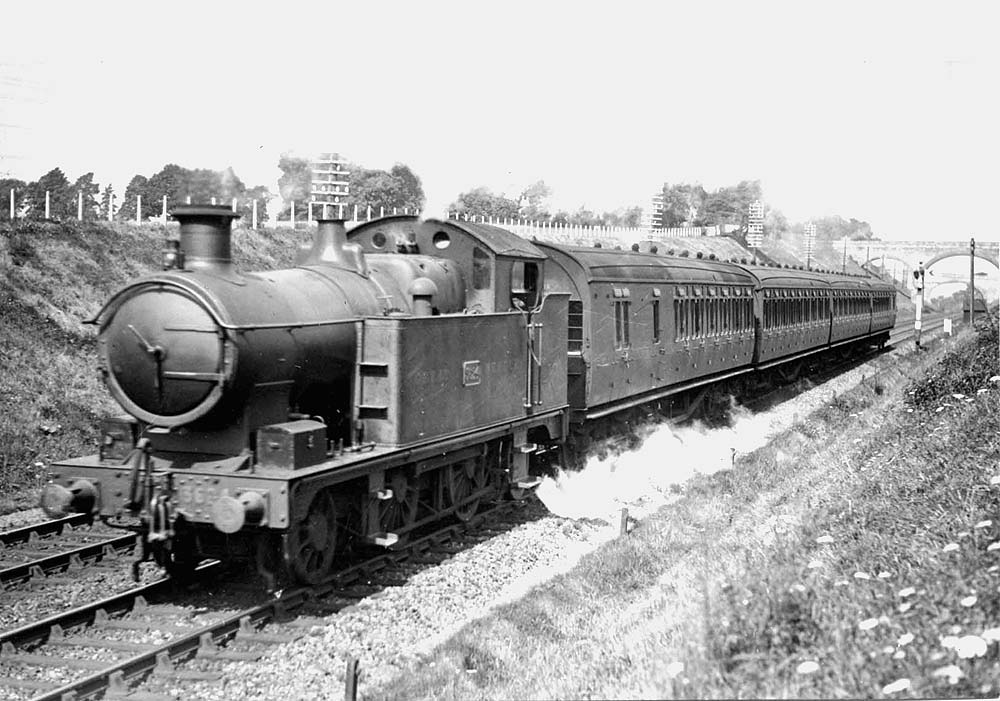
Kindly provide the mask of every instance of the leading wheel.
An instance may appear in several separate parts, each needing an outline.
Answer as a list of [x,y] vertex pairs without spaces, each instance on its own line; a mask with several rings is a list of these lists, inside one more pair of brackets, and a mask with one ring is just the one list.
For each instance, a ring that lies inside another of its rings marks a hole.
[[447,501],[449,506],[459,505],[455,512],[456,517],[463,522],[471,519],[478,509],[481,497],[469,498],[474,494],[480,491],[486,486],[487,476],[484,461],[477,459],[469,459],[445,468],[446,490]]
[[320,582],[330,573],[336,550],[337,534],[337,512],[332,494],[326,490],[320,490],[313,498],[306,514],[291,527],[285,537],[285,557],[294,575],[303,582],[313,584]]

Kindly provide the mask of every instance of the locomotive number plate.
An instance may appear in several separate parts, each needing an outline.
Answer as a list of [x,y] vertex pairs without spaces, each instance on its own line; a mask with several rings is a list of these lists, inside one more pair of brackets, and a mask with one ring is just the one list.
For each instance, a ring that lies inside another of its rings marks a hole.
[[470,386],[479,385],[481,381],[481,374],[480,361],[476,360],[474,361],[467,361],[463,363],[463,386]]

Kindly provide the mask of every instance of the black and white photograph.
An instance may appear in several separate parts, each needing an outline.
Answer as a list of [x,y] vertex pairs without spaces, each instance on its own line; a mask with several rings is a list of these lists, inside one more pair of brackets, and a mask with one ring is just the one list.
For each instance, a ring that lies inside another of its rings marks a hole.
[[91,699],[295,701],[863,698],[1000,698],[1000,45],[995,2],[795,2],[784,0],[569,2],[169,2],[95,2],[6,3],[0,17],[0,701]]

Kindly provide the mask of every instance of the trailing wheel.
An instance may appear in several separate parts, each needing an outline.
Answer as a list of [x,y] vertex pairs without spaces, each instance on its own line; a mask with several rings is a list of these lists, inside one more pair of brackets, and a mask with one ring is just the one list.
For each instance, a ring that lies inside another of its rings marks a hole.
[[286,562],[295,576],[301,581],[312,584],[318,583],[330,573],[336,550],[338,530],[336,509],[333,496],[328,490],[320,490],[315,494],[305,515],[292,526],[284,537]]
[[471,496],[485,487],[487,482],[487,475],[484,461],[475,458],[465,460],[445,468],[445,493],[448,506],[458,506],[454,513],[460,521],[469,521],[478,509],[481,497],[471,498]]
[[403,471],[397,471],[386,481],[388,486],[392,491],[392,496],[388,499],[378,501],[379,522],[383,531],[389,533],[398,533],[412,526],[416,521],[418,511],[419,497],[420,490],[417,481],[409,479]]

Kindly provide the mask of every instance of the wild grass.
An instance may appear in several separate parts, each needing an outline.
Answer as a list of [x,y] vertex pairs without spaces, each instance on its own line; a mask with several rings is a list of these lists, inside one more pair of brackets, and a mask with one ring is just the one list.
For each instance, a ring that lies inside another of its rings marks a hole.
[[[121,413],[97,377],[96,331],[82,322],[93,317],[117,289],[140,276],[159,269],[164,237],[177,237],[177,226],[88,223],[0,223],[0,513],[35,505],[44,474],[44,466],[48,461],[95,453],[99,419]],[[254,231],[236,229],[233,238],[234,260],[240,270],[271,269],[292,263],[296,246],[308,240],[308,231]]]
[[991,327],[947,343],[937,352],[881,360],[878,374],[835,399],[764,448],[742,458],[734,470],[691,480],[681,500],[586,558],[574,570],[537,587],[524,598],[475,621],[381,687],[363,690],[366,698],[521,698],[952,697],[997,694],[1000,677],[1000,480],[998,428],[997,347],[995,318]]

